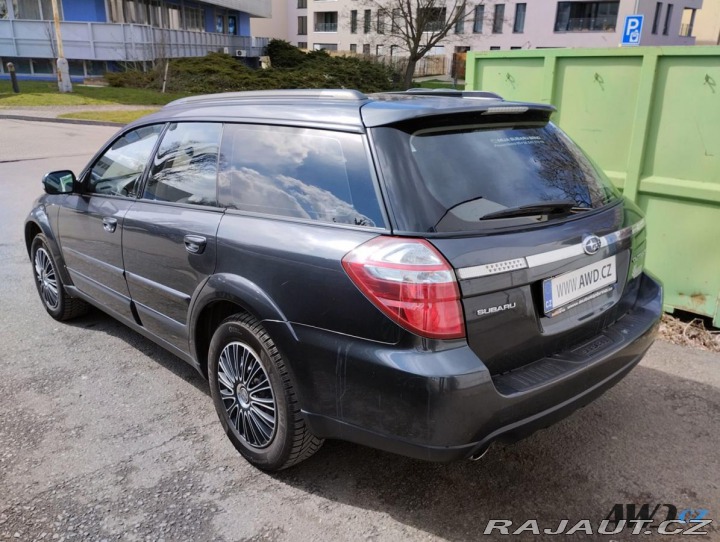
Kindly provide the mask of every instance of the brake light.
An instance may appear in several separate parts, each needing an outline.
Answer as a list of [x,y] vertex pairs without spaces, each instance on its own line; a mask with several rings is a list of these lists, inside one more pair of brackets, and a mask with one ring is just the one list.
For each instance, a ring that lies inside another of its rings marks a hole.
[[423,337],[442,339],[461,338],[465,336],[464,322],[458,286],[453,269],[438,251],[427,241],[416,239],[379,236],[354,249],[343,258],[342,265],[354,284],[384,313],[401,326]]

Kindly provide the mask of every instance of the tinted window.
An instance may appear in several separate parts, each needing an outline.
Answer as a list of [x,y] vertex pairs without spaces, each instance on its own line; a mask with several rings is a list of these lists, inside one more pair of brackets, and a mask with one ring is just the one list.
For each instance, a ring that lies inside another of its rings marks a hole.
[[480,220],[484,215],[514,207],[553,201],[573,202],[577,207],[588,208],[601,207],[617,197],[616,191],[602,173],[567,136],[552,124],[541,127],[490,129],[486,127],[444,127],[411,132],[393,128],[375,129],[376,144],[382,168],[390,179],[389,188],[390,202],[404,223],[397,226],[401,229],[420,231],[445,231],[470,230],[496,226]]
[[144,194],[144,198],[170,202],[187,203],[202,205],[217,205],[216,187],[218,152],[222,129],[222,125],[218,123],[171,123],[160,144]]
[[308,129],[249,125],[225,125],[220,163],[219,186],[219,200],[221,205],[239,210],[322,221],[367,226],[384,226],[361,135]]
[[115,141],[112,145],[96,162],[93,166],[85,187],[86,192],[112,195],[135,196],[137,192],[140,180],[162,128],[162,125],[154,125],[136,129],[125,134]]

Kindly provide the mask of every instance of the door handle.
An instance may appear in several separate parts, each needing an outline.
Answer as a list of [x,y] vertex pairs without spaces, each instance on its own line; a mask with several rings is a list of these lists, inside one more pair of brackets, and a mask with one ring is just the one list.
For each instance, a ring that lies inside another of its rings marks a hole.
[[110,233],[112,233],[116,230],[117,224],[117,219],[112,217],[104,217],[102,220],[104,230]]
[[207,239],[203,236],[191,235],[186,235],[184,238],[185,247],[188,252],[192,254],[202,254],[204,251],[207,243]]

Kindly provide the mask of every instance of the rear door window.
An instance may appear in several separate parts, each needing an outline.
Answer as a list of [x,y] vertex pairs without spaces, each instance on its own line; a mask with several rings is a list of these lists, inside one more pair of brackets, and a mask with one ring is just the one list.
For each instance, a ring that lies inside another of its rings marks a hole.
[[[386,177],[390,202],[401,222],[398,229],[416,231],[456,231],[482,229],[497,226],[483,216],[521,206],[561,202],[572,203],[578,210],[599,208],[617,198],[617,192],[603,174],[563,132],[551,124],[541,126],[447,126],[411,131],[390,127],[376,128],[373,133],[381,166]],[[524,217],[515,222],[524,223],[538,219]]]
[[158,148],[143,197],[153,200],[211,206],[217,205],[217,193],[216,189],[218,154],[222,129],[222,123],[187,123],[170,123]]
[[256,125],[228,124],[224,127],[218,186],[219,201],[222,206],[243,211],[333,223],[372,227],[385,227],[362,135],[313,129]]

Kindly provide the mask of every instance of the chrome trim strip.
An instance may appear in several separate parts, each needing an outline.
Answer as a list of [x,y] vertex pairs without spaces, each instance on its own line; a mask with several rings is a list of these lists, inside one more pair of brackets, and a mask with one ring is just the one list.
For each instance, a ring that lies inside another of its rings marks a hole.
[[518,258],[516,259],[508,260],[489,264],[485,264],[469,267],[461,268],[456,271],[460,279],[466,279],[492,275],[526,268],[529,267],[525,258]]
[[[526,257],[461,268],[457,269],[458,278],[463,280],[487,276],[550,264],[585,254],[582,243],[542,253],[531,255]],[[645,220],[641,219],[633,225],[601,237],[601,247],[607,247],[636,234],[645,228]]]

